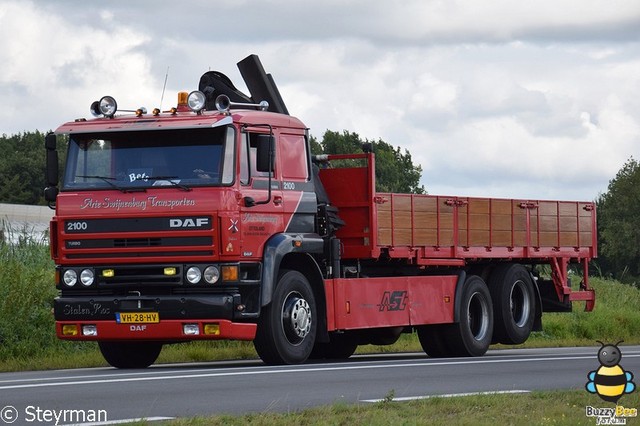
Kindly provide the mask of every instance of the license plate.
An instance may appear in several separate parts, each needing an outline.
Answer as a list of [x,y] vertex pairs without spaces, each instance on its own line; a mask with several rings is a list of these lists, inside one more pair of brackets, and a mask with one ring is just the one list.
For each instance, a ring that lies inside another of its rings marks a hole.
[[124,324],[139,323],[159,323],[159,316],[158,312],[136,312],[132,313],[123,312],[119,313],[116,313],[116,322]]

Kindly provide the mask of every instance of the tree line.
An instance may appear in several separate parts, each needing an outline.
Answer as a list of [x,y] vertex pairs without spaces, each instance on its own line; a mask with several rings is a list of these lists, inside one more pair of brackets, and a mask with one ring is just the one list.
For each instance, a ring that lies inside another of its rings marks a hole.
[[[43,195],[43,189],[46,185],[45,180],[45,157],[44,140],[46,133],[35,131],[0,137],[0,148],[2,152],[0,159],[0,203],[39,205],[46,205]],[[362,144],[372,143],[376,158],[377,190],[381,192],[425,193],[424,187],[419,184],[422,172],[421,166],[413,164],[411,155],[407,150],[401,151],[400,146],[396,148],[380,139],[374,143],[360,138],[357,133],[326,131],[321,140],[311,136],[312,153],[338,154],[362,152]],[[59,158],[61,162],[65,159],[66,144],[58,142]]]
[[[606,192],[598,196],[596,200],[598,219],[599,258],[593,263],[594,273],[615,278],[628,283],[640,282],[640,163],[631,157],[610,182]],[[42,191],[45,186],[45,164],[44,133],[37,131],[0,137],[2,152],[0,159],[0,203],[46,205]],[[344,154],[362,152],[362,144],[370,144],[376,155],[376,191],[382,192],[425,194],[427,190],[419,183],[422,173],[421,165],[415,165],[408,150],[402,150],[382,140],[372,141],[362,138],[356,133],[345,131],[340,132],[327,130],[320,139],[311,136],[312,154]],[[60,161],[64,160],[66,143],[59,143]]]

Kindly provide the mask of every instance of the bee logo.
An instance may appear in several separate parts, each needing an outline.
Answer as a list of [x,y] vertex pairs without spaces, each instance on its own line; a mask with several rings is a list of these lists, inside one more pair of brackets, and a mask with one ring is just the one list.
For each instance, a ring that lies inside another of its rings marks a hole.
[[609,402],[617,403],[623,394],[627,394],[633,392],[636,386],[632,380],[634,375],[630,372],[626,371],[619,365],[622,355],[618,346],[622,341],[619,342],[614,345],[596,341],[602,345],[598,352],[598,359],[601,365],[597,370],[589,372],[587,376],[589,380],[586,385],[586,390],[591,393],[595,393],[602,399]]

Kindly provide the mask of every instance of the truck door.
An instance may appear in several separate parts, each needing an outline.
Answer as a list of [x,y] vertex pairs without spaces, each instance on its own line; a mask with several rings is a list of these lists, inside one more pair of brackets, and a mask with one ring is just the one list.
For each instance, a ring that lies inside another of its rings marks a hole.
[[[233,247],[236,254],[245,257],[261,257],[263,244],[270,236],[284,231],[286,224],[284,217],[283,194],[278,161],[274,161],[270,180],[268,171],[261,170],[257,163],[260,139],[269,136],[262,133],[246,132],[241,135],[240,152],[240,187],[238,196],[240,200],[240,217],[228,218],[228,226],[242,235],[242,244],[237,247]],[[274,151],[278,144],[276,139],[273,144]],[[271,193],[269,197],[269,182],[271,182]],[[224,224],[221,224],[222,229],[224,233]]]
[[315,216],[317,212],[317,201],[310,175],[311,171],[309,154],[307,150],[308,145],[303,134],[280,134],[278,158],[281,165],[282,189],[284,200],[284,215],[286,232],[297,233],[313,233],[315,226]]

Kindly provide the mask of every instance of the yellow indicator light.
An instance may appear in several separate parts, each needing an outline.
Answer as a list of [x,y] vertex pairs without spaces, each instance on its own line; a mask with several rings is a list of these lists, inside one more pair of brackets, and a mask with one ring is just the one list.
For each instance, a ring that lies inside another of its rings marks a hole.
[[160,113],[161,112],[159,108],[155,108],[152,110],[152,114],[155,116],[158,116]]
[[77,325],[63,325],[62,328],[62,335],[67,336],[74,336],[78,335],[78,329]]
[[168,267],[164,268],[164,275],[168,276],[172,276],[176,275],[177,272],[175,267]]
[[187,105],[188,93],[189,92],[179,92],[178,95],[178,105]]
[[301,247],[302,245],[302,241],[296,240],[293,242],[293,246],[297,248]]
[[444,302],[446,303],[450,303],[451,301],[451,297],[449,296],[444,296]]
[[110,278],[115,276],[115,270],[113,269],[106,269],[102,271],[102,276],[106,278]]
[[239,276],[238,271],[238,266],[232,265],[234,266],[222,266],[222,280],[225,281],[237,281]]
[[204,334],[207,335],[220,335],[220,325],[216,323],[217,324],[205,324],[204,327]]

